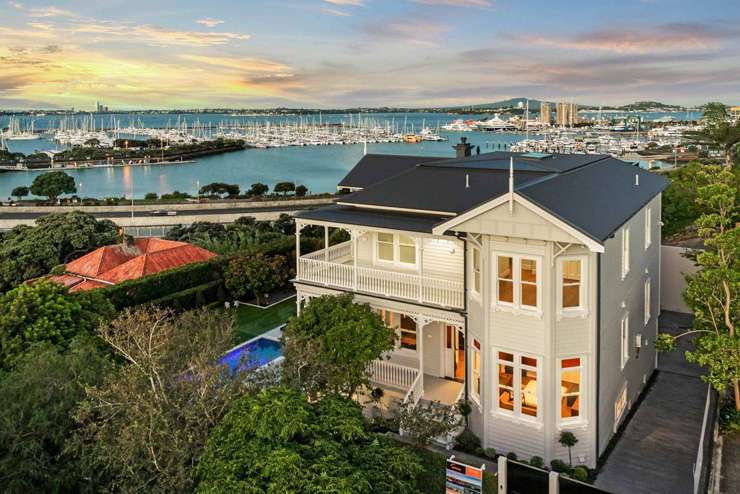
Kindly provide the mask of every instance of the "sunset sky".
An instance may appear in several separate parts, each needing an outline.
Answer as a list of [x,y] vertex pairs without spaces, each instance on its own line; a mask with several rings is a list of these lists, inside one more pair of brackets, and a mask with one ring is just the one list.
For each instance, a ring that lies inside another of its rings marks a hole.
[[356,106],[434,106],[483,103],[518,96],[553,100],[565,99],[587,104],[621,104],[650,99],[679,104],[700,104],[710,100],[740,104],[740,1],[604,0],[575,1],[517,0],[301,0],[122,1],[0,2],[0,68],[0,108],[93,108],[96,100],[116,109],[171,108],[259,108],[279,106],[325,108]]

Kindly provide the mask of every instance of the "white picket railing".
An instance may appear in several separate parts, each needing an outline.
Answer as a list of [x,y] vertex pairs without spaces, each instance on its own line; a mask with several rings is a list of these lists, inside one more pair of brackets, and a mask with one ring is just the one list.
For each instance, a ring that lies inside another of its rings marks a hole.
[[341,259],[346,258],[351,258],[352,248],[352,244],[350,240],[342,243],[332,246],[327,249],[321,249],[305,255],[304,258],[319,260],[328,260],[328,262],[336,262]]
[[406,403],[413,399],[414,406],[418,403],[423,394],[423,374],[419,372],[416,378],[403,399],[403,403]]
[[[463,283],[459,281],[367,267],[357,266],[324,260],[323,250],[298,258],[298,280],[362,292],[404,299],[446,307],[464,308]],[[337,244],[329,254],[331,260],[349,257],[345,244]]]
[[375,360],[370,365],[369,370],[370,380],[372,383],[396,388],[405,391],[413,386],[419,375],[419,370],[414,368],[392,363],[386,360]]

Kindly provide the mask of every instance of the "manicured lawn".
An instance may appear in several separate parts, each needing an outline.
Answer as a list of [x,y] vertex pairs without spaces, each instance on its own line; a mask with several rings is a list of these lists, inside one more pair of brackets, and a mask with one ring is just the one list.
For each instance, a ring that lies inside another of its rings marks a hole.
[[236,343],[240,343],[260,335],[286,322],[291,316],[295,315],[296,307],[295,297],[293,297],[269,308],[265,309],[242,305],[237,309],[236,328]]

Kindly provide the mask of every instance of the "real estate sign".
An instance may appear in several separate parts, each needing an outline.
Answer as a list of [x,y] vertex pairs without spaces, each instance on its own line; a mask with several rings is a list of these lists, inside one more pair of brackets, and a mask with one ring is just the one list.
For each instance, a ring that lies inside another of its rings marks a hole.
[[446,494],[482,494],[484,464],[481,468],[474,467],[454,460],[454,455],[446,461]]

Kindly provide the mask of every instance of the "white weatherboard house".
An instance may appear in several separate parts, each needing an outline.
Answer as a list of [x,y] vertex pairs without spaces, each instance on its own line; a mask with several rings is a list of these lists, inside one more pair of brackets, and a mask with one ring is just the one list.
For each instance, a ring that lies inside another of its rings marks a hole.
[[[470,156],[470,145],[458,144],[458,158],[365,155],[338,186],[349,191],[333,205],[297,214],[297,238],[305,225],[325,226],[327,248],[303,256],[298,249],[296,285],[299,306],[314,296],[352,292],[357,302],[371,305],[398,334],[398,345],[389,358],[373,364],[373,382],[408,400],[435,400],[451,405],[466,397],[473,406],[469,427],[481,438],[484,446],[527,459],[535,455],[551,460],[568,458],[567,450],[557,442],[561,431],[573,431],[579,442],[573,449],[573,462],[593,467],[656,366],[655,342],[659,309],[661,191],[667,186],[664,178],[605,155],[556,155],[498,152]],[[329,231],[337,228],[349,232],[351,241],[328,246]]]

